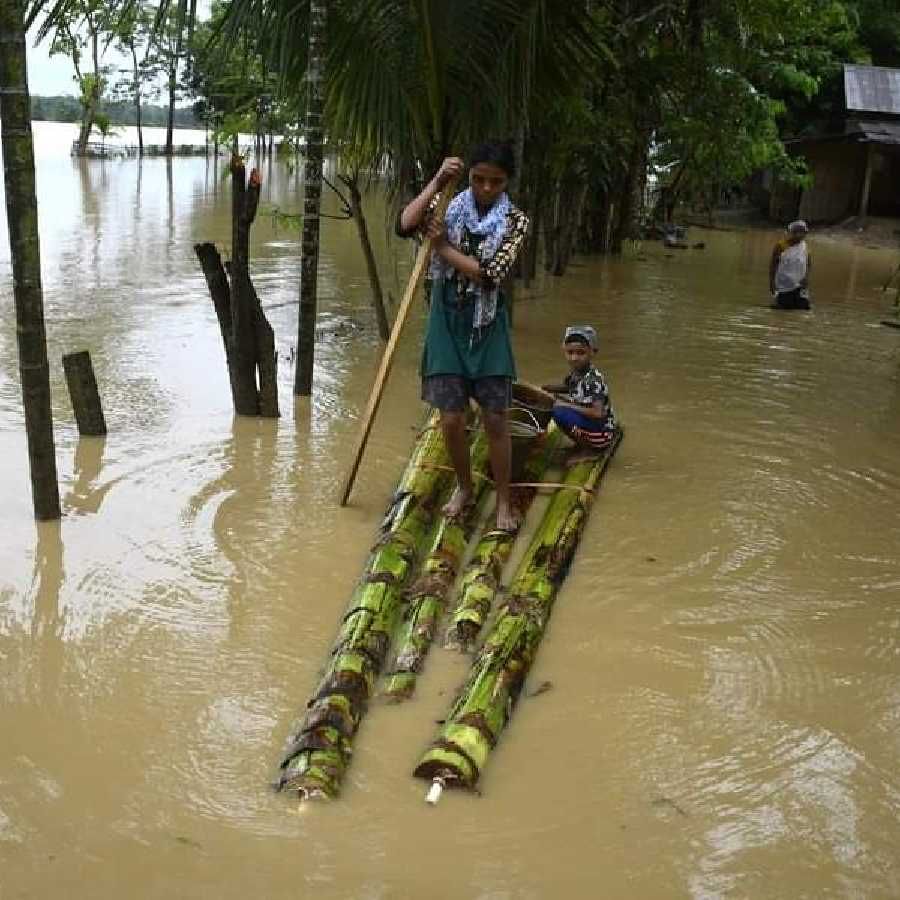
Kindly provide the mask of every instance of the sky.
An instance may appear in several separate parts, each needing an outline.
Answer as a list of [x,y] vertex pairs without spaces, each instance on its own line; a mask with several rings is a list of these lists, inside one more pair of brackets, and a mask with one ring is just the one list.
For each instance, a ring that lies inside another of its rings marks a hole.
[[[74,71],[71,61],[64,56],[58,55],[51,58],[48,53],[49,37],[40,44],[34,47],[37,27],[33,27],[29,33],[27,46],[29,90],[32,95],[49,96],[64,94],[77,96],[79,92],[74,80]],[[130,59],[109,48],[103,56],[101,64],[110,65],[119,68],[130,69]],[[199,0],[197,6],[198,20],[203,20],[210,15],[211,0]]]
[[[58,55],[52,58],[48,55],[49,39],[45,39],[37,48],[33,45],[36,29],[32,29],[28,36],[28,44],[27,49],[29,90],[32,95],[50,96],[64,94],[77,95],[78,91],[74,79],[74,71],[71,61],[64,56]],[[110,56],[110,62],[115,62]]]

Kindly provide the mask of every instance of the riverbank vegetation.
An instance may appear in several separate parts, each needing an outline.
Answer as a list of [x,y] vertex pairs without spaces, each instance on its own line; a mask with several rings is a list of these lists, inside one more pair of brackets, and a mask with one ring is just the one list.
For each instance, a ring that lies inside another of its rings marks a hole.
[[[70,123],[80,122],[82,109],[79,99],[72,95],[57,95],[53,96],[31,96],[31,117],[33,121],[46,121]],[[102,100],[99,109],[112,127],[125,126],[136,126],[139,121],[134,104],[126,100]],[[168,108],[162,105],[142,103],[140,117],[141,125],[149,127],[167,126]],[[204,128],[204,124],[196,115],[193,107],[176,107],[174,117],[174,127],[188,129]]]

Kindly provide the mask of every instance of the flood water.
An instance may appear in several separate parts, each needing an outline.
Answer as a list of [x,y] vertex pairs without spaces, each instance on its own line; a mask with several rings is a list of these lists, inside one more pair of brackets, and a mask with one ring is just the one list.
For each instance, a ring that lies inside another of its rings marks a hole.
[[[466,671],[466,659],[435,647],[415,699],[401,708],[375,705],[364,721],[341,800],[302,808],[269,790],[281,748],[313,687],[420,418],[417,373],[422,313],[405,336],[349,509],[334,502],[379,355],[363,263],[352,222],[324,220],[319,299],[324,321],[357,323],[320,343],[313,399],[293,402],[291,364],[280,362],[281,421],[233,421],[217,320],[191,246],[198,240],[230,241],[229,185],[206,159],[73,161],[69,126],[36,125],[46,315],[64,519],[37,527],[32,521],[5,221],[0,232],[0,898],[440,898],[890,898],[900,893],[900,332],[879,326],[890,305],[880,290],[898,255],[812,238],[814,312],[786,314],[766,309],[767,258],[776,233],[691,232],[707,249],[673,253],[653,244],[618,261],[579,259],[565,278],[544,280],[518,307],[514,342],[522,376],[539,383],[562,374],[558,338],[566,322],[593,322],[602,336],[600,360],[628,434],[606,476],[573,570],[560,595],[530,681],[554,687],[521,703],[481,779],[481,796],[450,793],[433,809],[411,772]],[[264,169],[263,210],[253,230],[253,275],[284,357],[296,341],[297,237],[265,213],[300,207],[296,176],[279,165]],[[62,378],[61,353],[90,349],[103,397],[110,436],[79,442]],[[410,264],[409,248],[388,241],[374,200],[371,225],[383,276],[398,297]]]

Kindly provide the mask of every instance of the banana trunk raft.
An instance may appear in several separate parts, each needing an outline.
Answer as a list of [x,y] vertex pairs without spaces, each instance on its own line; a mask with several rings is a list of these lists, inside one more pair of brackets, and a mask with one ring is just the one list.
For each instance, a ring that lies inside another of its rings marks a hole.
[[561,434],[554,424],[536,440],[524,464],[519,483],[512,486],[510,500],[514,516],[519,525],[514,531],[498,531],[491,522],[486,525],[461,579],[456,603],[445,638],[445,647],[467,651],[477,638],[501,585],[502,570],[509,558],[519,530],[537,492],[537,487],[549,465],[554,451],[559,446]]
[[494,624],[474,661],[467,679],[437,738],[414,770],[414,775],[432,783],[427,800],[437,802],[444,787],[474,788],[520,694],[542,637],[558,590],[568,572],[593,502],[595,489],[621,438],[620,431],[609,449],[597,458],[580,462],[570,468],[561,487],[553,497],[521,562]]
[[431,416],[415,447],[380,528],[380,535],[368,559],[363,575],[352,596],[321,681],[282,760],[277,788],[297,793],[300,799],[336,797],[351,756],[352,743],[393,638],[404,587],[419,557],[425,551],[452,481],[452,473],[436,415]]
[[388,698],[398,702],[413,695],[418,674],[421,670],[444,611],[446,597],[455,580],[459,565],[489,493],[488,464],[488,444],[483,430],[478,432],[472,444],[470,455],[474,483],[472,500],[460,516],[452,518],[441,517],[433,542],[416,578],[408,591],[393,664],[389,671],[384,692]]

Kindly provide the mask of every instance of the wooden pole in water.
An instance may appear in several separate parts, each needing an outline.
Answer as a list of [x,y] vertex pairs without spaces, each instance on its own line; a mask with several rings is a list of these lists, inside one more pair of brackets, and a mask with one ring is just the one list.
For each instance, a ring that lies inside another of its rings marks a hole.
[[62,359],[66,380],[79,432],[82,436],[103,436],[108,434],[96,380],[89,352],[87,350],[64,355]]
[[24,3],[20,0],[0,0],[0,139],[4,163],[6,209],[12,267],[20,371],[35,517],[40,520],[57,519],[61,516],[55,455],[50,384],[44,319],[33,144],[31,126],[24,25]]
[[[339,501],[341,507],[347,504],[372,427],[380,404],[386,381],[390,371],[398,342],[420,283],[431,257],[432,242],[429,238],[421,245],[403,297],[400,304],[375,380],[367,405],[350,468],[343,481]],[[456,180],[452,180],[444,189],[433,214],[437,220],[443,219],[450,201],[454,195]]]
[[865,220],[868,214],[873,165],[874,151],[872,143],[868,143],[866,146],[865,167],[860,195],[860,201],[858,213],[858,217],[861,221]]

